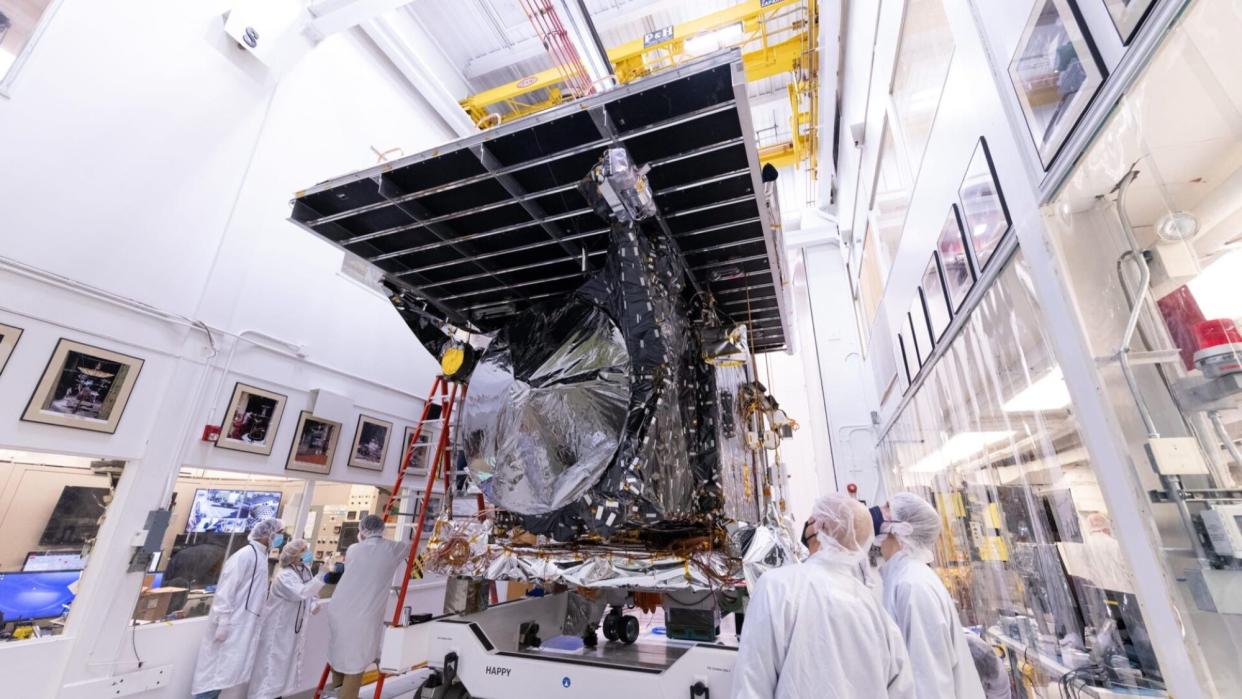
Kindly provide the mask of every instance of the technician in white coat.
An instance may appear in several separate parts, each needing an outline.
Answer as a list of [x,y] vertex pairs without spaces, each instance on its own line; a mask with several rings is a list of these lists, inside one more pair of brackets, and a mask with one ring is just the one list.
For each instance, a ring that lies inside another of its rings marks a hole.
[[913,669],[915,690],[919,699],[984,699],[983,690],[958,613],[944,585],[928,565],[933,559],[932,550],[941,532],[941,517],[933,506],[913,493],[897,493],[879,511],[881,550],[885,562],[880,569],[884,585],[884,606],[892,616],[903,634]]
[[907,652],[895,624],[860,578],[858,568],[874,541],[868,509],[848,496],[834,494],[818,498],[803,532],[803,541],[812,553],[806,563],[773,569],[763,573],[751,595],[733,675],[733,699],[876,699],[885,697],[907,699],[915,697]]
[[327,612],[331,631],[328,658],[334,673],[334,684],[341,687],[339,699],[357,699],[362,673],[379,658],[383,628],[383,617],[397,568],[405,561],[409,551],[409,543],[384,539],[384,520],[376,515],[369,515],[359,524],[359,541],[346,550],[344,574],[334,591]]
[[279,561],[280,568],[273,579],[261,620],[262,628],[259,634],[258,653],[247,699],[273,699],[295,692],[306,639],[305,630],[319,592],[325,584],[322,576],[314,576],[309,567],[313,559],[308,543],[302,539],[295,539],[282,548]]
[[250,678],[259,637],[259,621],[266,601],[268,586],[268,546],[279,545],[283,523],[275,518],[259,521],[250,532],[248,545],[235,552],[224,563],[208,617],[206,637],[201,641],[191,688],[194,699],[217,699],[223,690],[247,682]]

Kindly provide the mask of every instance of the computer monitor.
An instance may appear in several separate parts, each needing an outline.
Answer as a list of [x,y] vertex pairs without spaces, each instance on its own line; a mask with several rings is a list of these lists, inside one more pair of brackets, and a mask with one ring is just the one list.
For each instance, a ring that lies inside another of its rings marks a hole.
[[191,505],[186,529],[187,533],[209,532],[230,533],[247,533],[260,520],[277,516],[282,496],[280,491],[257,491],[210,489],[197,489]]
[[86,560],[80,549],[65,551],[61,550],[47,551],[33,551],[28,553],[22,568],[22,572],[81,571],[85,566]]
[[65,614],[75,597],[71,587],[80,579],[81,571],[62,571],[58,572],[22,572],[0,573],[0,610],[6,622],[15,622],[57,618]]

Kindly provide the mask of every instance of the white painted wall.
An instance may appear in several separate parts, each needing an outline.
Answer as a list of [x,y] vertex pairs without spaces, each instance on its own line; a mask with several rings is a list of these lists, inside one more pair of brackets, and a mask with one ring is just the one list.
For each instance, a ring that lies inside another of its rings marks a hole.
[[[346,468],[345,455],[359,411],[394,421],[397,435],[414,418],[435,367],[382,296],[338,274],[341,254],[285,221],[296,189],[376,162],[370,147],[416,152],[448,139],[440,122],[364,42],[351,33],[327,38],[278,80],[224,38],[222,15],[229,2],[147,1],[128,3],[63,3],[0,110],[0,321],[26,330],[0,380],[0,447],[124,459],[130,462],[102,530],[63,637],[0,645],[0,675],[6,678],[5,693],[25,697],[102,697],[97,680],[136,669],[131,644],[136,641],[146,666],[174,664],[171,687],[146,696],[185,697],[203,623],[192,621],[141,629],[133,640],[127,626],[142,576],[123,572],[131,534],[142,527],[146,512],[165,505],[180,464],[282,476],[295,420],[315,387],[345,396],[342,442],[330,479],[375,484],[392,483],[398,450],[391,448],[384,474]],[[146,362],[115,436],[20,422],[19,417],[59,337],[68,337],[144,358]],[[240,379],[289,395],[288,405],[270,458],[214,449],[195,440],[205,423],[219,423],[234,382]],[[205,322],[213,331],[210,339],[183,319]],[[319,667],[306,667],[306,686],[317,679]],[[96,287],[89,291],[54,275]]]

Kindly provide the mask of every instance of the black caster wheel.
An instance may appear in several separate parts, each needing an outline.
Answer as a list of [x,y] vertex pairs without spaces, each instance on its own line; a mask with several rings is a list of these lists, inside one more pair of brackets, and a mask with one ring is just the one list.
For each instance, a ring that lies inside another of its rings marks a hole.
[[602,624],[602,630],[604,635],[607,640],[612,641],[618,640],[619,636],[619,622],[621,618],[619,615],[609,614],[604,617]]
[[622,617],[619,632],[619,640],[628,645],[633,643],[638,639],[640,632],[640,626],[637,618],[631,615],[626,615]]
[[590,649],[596,648],[598,644],[598,637],[595,628],[589,628],[583,634],[582,639],[585,648]]

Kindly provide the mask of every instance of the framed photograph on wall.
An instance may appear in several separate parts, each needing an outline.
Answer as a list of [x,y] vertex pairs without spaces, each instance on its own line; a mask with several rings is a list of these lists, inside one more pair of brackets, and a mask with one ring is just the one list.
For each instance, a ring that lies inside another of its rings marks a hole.
[[330,473],[341,430],[340,423],[316,417],[309,411],[302,410],[295,431],[295,436],[286,465],[287,470],[301,471],[325,475]]
[[1015,88],[1028,129],[1045,170],[1049,167],[1106,77],[1106,69],[1081,17],[1075,0],[1037,0],[1025,26],[1009,68],[1010,79]]
[[238,382],[235,387],[221,425],[221,431],[215,443],[217,447],[263,455],[271,455],[275,438],[287,400],[286,396]]
[[958,207],[953,204],[947,216],[938,239],[936,251],[942,267],[949,304],[953,313],[957,312],[974,284],[975,274],[967,240],[961,222]]
[[3,372],[8,360],[23,332],[22,328],[0,324],[0,372]]
[[145,360],[66,339],[60,339],[21,419],[27,421],[114,434]]
[[1157,4],[1156,0],[1103,0],[1124,45],[1128,46],[1152,8]]
[[[426,477],[429,467],[429,462],[432,452],[432,437],[428,430],[425,428],[418,436],[410,461],[408,475]],[[411,441],[414,437],[415,426],[406,426],[402,442],[404,450],[408,450]],[[404,451],[402,456],[404,460]]]
[[937,254],[933,252],[922,276],[920,288],[933,342],[939,342],[947,329],[951,319],[951,311],[942,278]]
[[934,346],[920,294],[916,290],[909,309],[908,316],[911,335],[916,351],[918,362],[920,367],[926,364],[931,355]]
[[907,351],[906,333],[904,331],[897,334],[895,346],[899,374],[905,377],[905,382],[903,392],[911,385],[917,373],[917,359],[915,358],[912,368],[912,359],[911,352]]
[[383,469],[390,437],[393,427],[393,423],[364,415],[360,415],[348,462],[348,466],[379,471]]
[[984,270],[1003,237],[1010,229],[1011,219],[1003,194],[1000,188],[992,158],[985,139],[980,138],[958,192],[962,224],[969,236],[978,272]]

